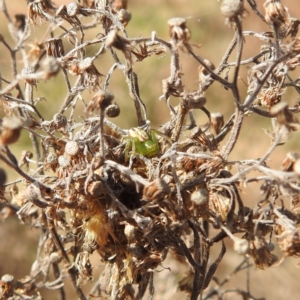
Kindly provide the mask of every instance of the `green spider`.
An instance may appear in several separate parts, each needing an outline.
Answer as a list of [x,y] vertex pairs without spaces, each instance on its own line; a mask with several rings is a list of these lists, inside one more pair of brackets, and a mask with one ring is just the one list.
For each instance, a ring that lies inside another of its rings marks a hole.
[[143,156],[148,158],[152,157],[156,155],[160,152],[160,145],[157,136],[164,137],[167,141],[171,143],[170,139],[162,133],[154,129],[151,129],[147,131],[139,128],[133,128],[128,131],[128,135],[123,138],[126,142],[125,149],[125,162],[127,162],[132,154],[139,154]]

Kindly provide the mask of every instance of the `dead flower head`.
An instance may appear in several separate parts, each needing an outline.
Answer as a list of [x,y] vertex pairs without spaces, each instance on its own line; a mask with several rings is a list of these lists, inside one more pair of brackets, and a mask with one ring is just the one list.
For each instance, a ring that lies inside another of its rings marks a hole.
[[244,16],[245,18],[246,11],[244,7],[244,5],[243,0],[223,0],[221,7],[221,11],[223,15],[226,19],[226,23],[230,25],[231,25],[237,22],[237,20],[241,20]]
[[281,101],[281,98],[284,93],[286,89],[281,87],[278,85],[274,86],[272,86],[268,88],[263,88],[258,95],[256,100],[256,104],[260,105],[269,109],[270,109],[275,105]]
[[44,18],[46,19],[50,19],[53,12],[54,12],[55,8],[51,0],[27,0],[28,4],[28,12],[29,18],[35,25],[36,23],[36,22],[40,17],[40,19]]
[[285,38],[288,33],[290,33],[290,32],[292,25],[292,19],[288,13],[288,9],[284,6],[283,6],[279,0],[268,0],[264,3],[265,13],[265,17],[266,21],[273,29],[277,38],[281,39]]
[[181,46],[179,45],[184,45],[187,43],[191,36],[190,30],[186,27],[186,19],[184,18],[173,18],[168,21],[169,29],[169,34],[171,38],[175,43],[175,45]]
[[107,35],[105,43],[106,48],[107,47],[114,47],[119,50],[121,50],[124,54],[125,58],[129,60],[130,62],[132,61],[131,56],[131,46],[130,41],[118,35],[117,30],[111,30]]
[[268,244],[265,240],[266,239],[262,238],[255,237],[255,239],[254,240],[250,242],[250,247],[248,253],[253,259],[256,267],[260,269],[264,269],[271,266],[272,265],[276,262],[277,258],[276,256],[271,253],[271,250]]
[[278,132],[281,137],[281,139],[286,140],[288,137],[290,132],[293,131],[299,131],[300,129],[299,120],[290,112],[288,108],[288,104],[284,102],[281,102],[271,108],[270,113],[273,117],[276,117],[277,124],[275,129],[279,131]]
[[111,103],[114,97],[111,93],[105,90],[99,90],[93,97],[86,109],[87,114],[88,113],[93,111],[98,108],[101,110],[104,110],[111,105]]
[[221,130],[224,125],[224,118],[223,114],[219,113],[211,113],[211,120],[210,129],[213,135],[214,134],[216,137],[220,132]]
[[53,57],[57,58],[58,57],[64,56],[64,47],[62,41],[62,39],[58,38],[53,38],[51,39],[50,39],[45,42],[47,50],[47,56]]
[[98,71],[93,62],[93,58],[89,57],[87,57],[84,59],[80,61],[76,58],[75,57],[71,57],[65,62],[67,65],[70,73],[74,75],[81,75],[82,77],[82,83],[84,87],[91,88],[92,90],[96,90],[99,86],[101,81],[102,74]]
[[296,222],[290,218],[287,214],[284,214],[284,212],[274,208],[274,212],[276,216],[276,225],[275,230],[277,237],[278,244],[281,250],[285,256],[300,256],[300,229],[296,226]]
[[159,201],[163,200],[166,195],[170,193],[170,189],[166,182],[163,179],[159,178],[155,180],[154,180],[144,187],[142,200],[153,201]]
[[121,22],[124,27],[126,27],[129,22],[131,19],[131,13],[130,13],[126,10],[124,9],[120,9],[122,10],[119,10],[117,14],[118,16],[119,21]]
[[117,103],[114,103],[112,104],[107,107],[105,112],[106,112],[107,117],[114,118],[118,117],[120,113],[120,108]]
[[27,78],[34,74],[36,70],[35,67],[28,66],[23,69],[22,68],[21,75],[25,78],[25,82],[30,85],[35,86],[36,86],[37,82],[37,81],[38,80],[34,79]]
[[58,8],[56,12],[56,16],[60,16],[60,17],[68,22],[74,27],[82,25],[78,17],[78,15],[89,16],[91,13],[84,9],[84,7],[75,2],[72,2],[67,5],[62,5]]
[[21,131],[23,125],[23,121],[20,118],[13,116],[9,117],[5,117],[2,121],[2,127],[0,137],[0,145],[8,145],[14,143],[19,139]]

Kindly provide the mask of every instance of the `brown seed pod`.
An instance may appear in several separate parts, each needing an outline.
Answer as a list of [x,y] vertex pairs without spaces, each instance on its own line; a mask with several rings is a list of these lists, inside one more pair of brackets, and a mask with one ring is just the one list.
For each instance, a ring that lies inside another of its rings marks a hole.
[[224,125],[224,116],[220,113],[211,113],[211,125],[210,123],[211,128],[211,132],[216,136],[220,133],[221,130]]
[[169,33],[171,38],[177,43],[185,43],[189,40],[191,35],[189,30],[186,26],[186,19],[184,18],[173,18],[168,21],[169,29],[170,27]]
[[2,129],[0,137],[0,143],[3,145],[7,145],[11,144],[15,142],[19,139],[21,131],[23,125],[23,121],[20,118],[13,116],[9,117],[5,117],[2,122]]
[[1,299],[6,299],[10,298],[14,296],[14,276],[13,276],[9,274],[6,274],[2,276],[0,282],[0,288],[1,286],[0,293]]
[[65,55],[64,52],[64,47],[62,41],[62,39],[58,38],[51,38],[53,39],[49,39],[45,42],[47,51],[47,56],[50,57],[56,57],[54,58],[60,57]]
[[286,7],[282,5],[280,1],[274,0],[268,0],[264,3],[265,13],[265,21],[275,29],[275,33],[277,36],[277,38],[282,39],[286,37],[286,35],[290,33],[288,29],[291,27],[292,20],[290,16]]
[[202,206],[207,204],[208,203],[209,195],[208,190],[205,188],[196,188],[191,195],[191,199],[192,203],[193,203],[198,206]]
[[49,153],[46,158],[46,165],[51,167],[49,168],[51,168],[54,172],[56,168],[58,163],[58,158],[56,154],[54,153]]
[[134,241],[136,237],[136,231],[137,231],[135,227],[136,226],[134,226],[129,223],[127,223],[125,224],[124,233],[128,240],[128,242]]
[[221,6],[221,11],[224,16],[226,19],[226,23],[233,23],[237,20],[235,19],[238,18],[240,19],[245,16],[246,11],[244,7],[244,4],[242,0],[223,0],[223,2]]
[[285,171],[289,172],[293,171],[295,167],[294,166],[296,162],[300,159],[300,154],[299,154],[295,152],[288,152],[286,156],[286,157],[282,163],[282,170]]
[[31,185],[29,185],[26,189],[26,199],[31,202],[36,202],[34,201],[38,200],[39,196],[37,190]]
[[28,78],[29,76],[34,74],[35,72],[35,68],[30,66],[25,68],[21,70],[21,76],[25,78],[25,82],[30,85],[36,85],[37,81],[38,80]]
[[80,151],[80,149],[78,143],[75,141],[68,141],[65,146],[65,153],[68,155],[72,156],[76,156]]
[[48,79],[52,77],[57,75],[58,74],[60,70],[60,66],[57,60],[53,57],[47,57],[43,62],[42,67],[45,73],[45,78],[43,79]]
[[125,28],[131,19],[131,15],[127,10],[123,9],[121,9],[118,13],[118,18],[121,23]]
[[62,155],[58,157],[58,162],[59,166],[65,168],[69,166],[71,162],[71,161],[70,157],[63,155]]
[[14,19],[14,25],[17,30],[23,32],[25,28],[26,24],[26,16],[23,14],[15,14]]
[[118,117],[120,113],[120,109],[118,105],[115,103],[113,104],[112,104],[107,107],[105,112],[106,112],[107,117],[113,118]]
[[98,197],[104,194],[104,187],[102,182],[100,181],[93,181],[95,182],[91,182],[88,186],[87,190],[90,195],[94,197]]
[[161,201],[166,195],[170,193],[170,189],[169,187],[163,179],[159,178],[151,182],[145,186],[143,191],[143,195],[142,199],[146,200],[147,201]]
[[53,121],[56,129],[64,128],[67,124],[67,118],[63,115],[59,113],[58,113],[53,116]]
[[93,97],[86,109],[86,112],[90,112],[96,109],[96,108],[100,108],[100,110],[105,110],[111,103],[114,97],[111,93],[105,90],[99,90]]

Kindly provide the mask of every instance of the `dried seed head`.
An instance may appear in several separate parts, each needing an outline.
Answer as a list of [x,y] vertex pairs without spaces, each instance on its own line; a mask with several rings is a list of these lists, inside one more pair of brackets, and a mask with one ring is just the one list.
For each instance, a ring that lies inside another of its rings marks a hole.
[[168,21],[169,28],[169,34],[172,40],[174,40],[176,44],[179,44],[183,43],[183,44],[187,43],[190,38],[191,35],[189,30],[186,26],[186,19],[184,18],[173,18]]
[[93,87],[95,90],[99,85],[100,83],[99,78],[104,75],[102,75],[97,69],[93,63],[93,58],[89,57],[88,57],[79,62],[78,64],[75,59],[72,66],[71,64],[71,68],[72,72],[79,74],[83,74],[83,85],[87,87]]
[[47,56],[50,57],[55,57],[53,58],[61,57],[65,55],[64,51],[64,47],[62,41],[62,39],[58,38],[51,38],[53,39],[49,39],[45,42],[47,51]]
[[111,103],[114,97],[112,94],[105,90],[99,90],[93,97],[86,109],[86,112],[90,112],[95,110],[97,108],[101,108],[99,109],[105,111],[105,110]]
[[56,14],[56,16],[59,16],[63,18],[64,19],[66,19],[68,16],[67,12],[66,5],[62,5],[57,9]]
[[286,156],[286,157],[282,163],[282,170],[288,172],[290,172],[294,170],[294,165],[296,161],[300,159],[300,154],[299,154],[295,152],[288,152]]
[[87,190],[90,195],[94,197],[98,197],[104,194],[104,187],[102,182],[100,181],[94,181],[89,184]]
[[125,28],[131,19],[131,15],[127,10],[123,9],[121,9],[118,13],[118,18],[121,23]]
[[25,28],[26,24],[26,16],[23,14],[15,14],[14,19],[14,25],[17,30],[23,32]]
[[19,167],[23,167],[21,166],[26,165],[28,169],[28,165],[29,161],[27,160],[29,160],[33,157],[33,153],[31,153],[31,152],[27,150],[24,150],[21,152],[21,156],[19,162],[18,161]]
[[45,73],[45,79],[48,79],[52,77],[53,76],[57,75],[60,69],[60,66],[57,60],[53,57],[47,57],[43,62],[42,66]]
[[270,109],[270,114],[275,117],[279,125],[285,125],[294,121],[293,115],[292,114],[289,110],[288,108],[288,104],[285,102],[281,102],[277,104]]
[[211,211],[215,214],[221,217],[221,219],[224,223],[227,219],[228,213],[229,213],[232,207],[233,203],[232,199],[230,199],[224,190],[220,191],[215,191],[210,192],[209,199],[209,207]]
[[125,225],[124,232],[125,236],[127,237],[128,241],[129,242],[133,241],[136,237],[136,228],[132,225],[130,223],[126,223]]
[[117,34],[117,30],[111,30],[107,35],[105,43],[106,48],[107,47],[114,47],[121,51],[125,54],[126,58],[128,54],[129,56],[130,50],[130,42],[126,39],[122,37]]
[[8,145],[13,143],[17,141],[19,138],[22,126],[23,126],[23,122],[20,118],[13,116],[9,117],[7,117],[3,118],[2,125],[2,129],[0,137],[0,144],[4,145]]
[[225,18],[226,18],[226,22],[233,23],[231,22],[235,23],[236,22],[236,18],[240,19],[244,16],[246,11],[245,10],[243,0],[223,0],[221,7],[221,11]]
[[166,195],[170,193],[170,189],[169,187],[163,179],[159,178],[155,180],[144,186],[143,195],[142,199],[146,200],[147,201],[161,201]]
[[118,103],[113,103],[115,104],[112,104],[107,107],[105,112],[106,112],[107,117],[114,118],[119,116],[120,112],[120,107],[116,104]]
[[53,116],[53,121],[56,128],[57,129],[64,128],[67,124],[67,119],[63,114],[59,113],[58,113]]
[[87,243],[92,245],[96,242],[99,246],[105,246],[107,243],[108,236],[109,234],[113,236],[114,236],[112,229],[111,229],[107,223],[107,218],[103,211],[98,211],[98,212],[89,218],[84,224],[85,239],[83,240]]
[[250,245],[248,253],[249,254],[253,257],[254,262],[257,268],[264,269],[267,267],[270,267],[277,259],[277,257],[271,253],[269,249],[268,244],[264,239],[255,237],[255,240],[250,242]]
[[67,13],[70,17],[74,17],[78,14],[79,10],[79,5],[75,2],[71,2],[73,3],[69,3],[67,6]]
[[49,153],[46,158],[46,162],[51,165],[57,164],[58,160],[58,158],[56,154],[54,153]]
[[268,0],[264,3],[265,13],[265,18],[267,22],[271,25],[276,25],[280,26],[289,22],[290,17],[288,13],[288,9],[282,5],[280,1],[276,0]]
[[162,177],[162,178],[166,183],[168,186],[172,183],[174,183],[174,177],[170,175],[167,174]]
[[220,133],[221,130],[224,125],[224,116],[220,113],[211,113],[211,125],[210,123],[212,133],[216,136]]
[[62,155],[58,157],[58,163],[60,167],[65,168],[69,166],[71,161],[70,157],[63,155]]
[[51,0],[27,0],[28,4],[28,11],[29,19],[34,23],[36,23],[37,19],[40,18],[44,18],[49,19],[49,17],[48,15],[53,13],[55,9],[55,8]]
[[247,240],[245,239],[243,239],[235,237],[234,242],[234,249],[237,253],[241,255],[245,255],[248,251],[249,247],[249,244]]
[[281,101],[281,97],[282,95],[285,91],[285,89],[279,86],[273,86],[271,87],[262,89],[257,97],[257,100],[256,100],[258,104],[263,106],[269,109]]
[[191,195],[191,200],[195,205],[200,206],[206,205],[208,203],[209,195],[208,191],[207,189],[203,187],[204,188],[199,188],[195,189]]
[[14,276],[13,276],[9,274],[6,274],[2,276],[0,282],[0,295],[2,299],[9,299],[13,298],[14,294]]
[[[211,73],[205,69],[205,67],[201,65],[198,68],[198,73],[199,83],[205,83],[210,76]],[[215,66],[212,62],[207,59],[204,59],[205,64],[212,70],[215,70]]]
[[35,60],[39,60],[40,56],[41,57],[45,47],[43,42],[32,42],[27,44],[30,48],[29,53],[28,51],[28,56],[31,57]]
[[24,77],[26,83],[32,85],[36,85],[37,81],[34,79],[30,79],[29,77],[35,73],[35,68],[30,66],[28,67],[23,68],[21,72],[21,76]]
[[29,117],[24,119],[24,121],[23,126],[26,127],[33,129],[37,129],[39,127],[40,123],[35,120],[32,116]]
[[182,96],[187,100],[187,106],[189,110],[194,109],[199,109],[203,108],[203,107],[206,103],[206,99],[201,92],[200,94],[196,91],[197,92],[188,93]]
[[293,167],[294,172],[296,172],[299,176],[300,174],[300,159],[297,159],[294,164]]
[[49,259],[51,263],[60,263],[62,260],[62,256],[57,252],[53,252],[49,255]]
[[75,141],[68,141],[65,146],[65,152],[66,154],[71,156],[75,156],[79,153],[80,149],[80,148],[77,142]]
[[40,195],[39,194],[36,188],[35,188],[31,185],[29,185],[26,189],[26,199],[31,202],[36,202],[38,200]]
[[79,62],[78,66],[82,73],[87,70],[91,68],[93,65],[93,59],[90,57],[86,57],[86,58]]

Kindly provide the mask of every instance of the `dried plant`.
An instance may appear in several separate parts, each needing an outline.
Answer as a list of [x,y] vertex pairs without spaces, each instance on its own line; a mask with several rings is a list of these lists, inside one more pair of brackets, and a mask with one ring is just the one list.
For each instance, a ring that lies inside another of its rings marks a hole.
[[[79,299],[153,299],[155,290],[155,271],[169,255],[188,266],[188,271],[182,275],[177,287],[186,293],[189,299],[222,299],[228,291],[225,286],[233,274],[249,268],[253,264],[262,270],[280,262],[286,256],[300,256],[300,219],[299,212],[300,170],[300,153],[288,152],[281,171],[270,168],[268,158],[278,145],[282,145],[300,126],[297,116],[300,102],[286,103],[282,101],[283,95],[293,88],[299,94],[299,80],[290,73],[300,65],[300,39],[297,35],[299,20],[290,16],[288,9],[278,0],[265,0],[265,14],[258,9],[255,0],[223,0],[219,10],[234,36],[221,62],[211,62],[197,54],[191,41],[191,31],[185,18],[174,18],[165,23],[169,28],[169,38],[164,39],[157,36],[132,38],[128,36],[125,28],[131,18],[126,1],[101,1],[88,0],[57,7],[49,0],[28,0],[28,15],[19,14],[12,17],[6,6],[5,0],[0,0],[1,8],[6,19],[13,42],[0,34],[0,49],[9,53],[12,64],[12,75],[6,78],[0,74],[0,103],[3,113],[0,123],[0,208],[3,220],[17,216],[24,225],[41,230],[36,257],[29,275],[19,280],[8,274],[2,276],[0,283],[0,299],[42,299],[40,289],[45,288],[60,294],[60,299],[66,299],[65,282],[69,277]],[[135,63],[142,62],[151,56],[163,54],[170,57],[170,76],[162,81],[162,95],[170,111],[170,119],[157,130],[150,127],[145,104],[141,98]],[[257,115],[269,119],[273,129],[267,131],[272,144],[262,157],[233,161],[228,159],[239,138],[245,116]],[[51,78],[56,78],[61,72],[67,88],[66,98],[49,121],[45,119],[37,104],[42,98],[35,98],[39,85]],[[122,117],[119,106],[114,100],[115,87],[109,83],[116,69],[122,70],[134,108],[132,116],[137,118],[137,127],[127,130],[119,127],[107,118]],[[233,115],[226,120],[222,113],[212,113],[205,107],[210,98],[205,94],[215,81],[219,83],[232,94]],[[215,273],[226,256],[225,238],[232,240],[234,250],[246,259],[224,280],[216,279]],[[198,88],[192,91],[185,86],[181,66],[182,51],[192,57],[199,66]],[[270,32],[243,31],[243,21],[251,12],[269,26]],[[243,185],[261,182],[261,198],[252,200],[251,207],[247,206],[241,191]],[[252,35],[262,43],[261,52],[246,60],[242,60],[246,37]],[[18,159],[10,147],[17,144],[22,130],[29,136],[32,146],[30,150],[24,149]],[[34,42],[30,39],[41,22],[49,23],[49,29],[42,41]],[[107,74],[98,68],[96,60],[103,55],[111,55],[113,63]],[[96,252],[105,266],[99,278],[93,278],[94,266],[90,256]],[[247,71],[247,95],[243,97],[238,79],[243,69]],[[195,109],[202,111],[208,119],[207,125],[199,125],[194,118]],[[249,288],[230,291],[246,299],[255,299]],[[12,183],[7,182],[7,172],[14,170],[22,179]],[[209,260],[212,248],[220,244],[220,251],[215,261]],[[83,292],[82,286],[92,281],[96,284],[89,293]],[[85,109],[81,119],[75,118],[74,113],[82,104]],[[87,38],[90,29],[97,27],[98,32],[92,39]],[[281,259],[273,253],[276,246],[282,253]],[[236,55],[235,62],[228,62],[235,49]],[[175,107],[169,102],[174,96],[178,101]],[[86,49],[93,44],[95,53]],[[23,62],[16,62],[20,52]]]

